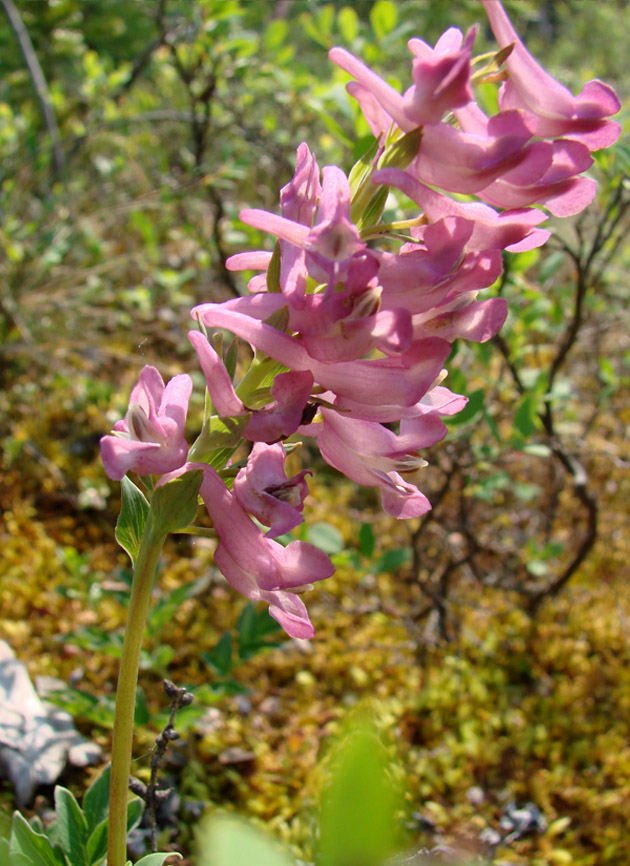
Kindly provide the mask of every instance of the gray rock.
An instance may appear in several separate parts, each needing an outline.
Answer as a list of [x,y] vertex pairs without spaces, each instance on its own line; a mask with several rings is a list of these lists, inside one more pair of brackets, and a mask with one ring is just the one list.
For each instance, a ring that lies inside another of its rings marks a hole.
[[99,746],[88,741],[77,732],[70,715],[47,701],[41,700],[32,684],[25,667],[15,656],[12,650],[4,641],[0,641],[0,774],[13,784],[18,805],[22,807],[31,801],[38,786],[54,784],[63,771],[67,763],[82,767],[100,760],[102,751]]

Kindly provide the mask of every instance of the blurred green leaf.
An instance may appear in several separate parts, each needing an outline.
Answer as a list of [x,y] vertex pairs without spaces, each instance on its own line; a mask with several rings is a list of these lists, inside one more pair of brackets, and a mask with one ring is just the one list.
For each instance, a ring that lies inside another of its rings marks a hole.
[[57,829],[61,845],[63,849],[73,866],[92,866],[88,860],[86,848],[88,836],[88,826],[84,815],[74,795],[67,789],[61,786],[56,786],[54,794],[57,819]]
[[295,866],[295,862],[275,841],[258,829],[253,827],[245,821],[232,815],[219,815],[215,814],[201,823],[197,830],[197,866]]
[[409,547],[397,548],[388,551],[379,558],[375,565],[374,570],[377,574],[394,571],[411,560],[414,551]]
[[400,805],[400,794],[394,785],[389,771],[387,754],[373,726],[367,719],[355,717],[347,726],[336,746],[332,761],[330,781],[321,795],[319,837],[317,843],[316,866],[380,866],[396,849],[398,830],[397,811]]
[[323,522],[316,522],[307,526],[306,534],[308,541],[329,555],[334,555],[343,551],[345,546],[344,538],[340,531],[333,525]]
[[372,525],[368,523],[362,523],[359,533],[359,548],[361,552],[366,558],[370,558],[373,554],[375,546],[375,537]]
[[391,31],[395,28],[398,21],[398,10],[396,4],[390,0],[376,0],[370,10],[370,22],[377,38],[382,39]]

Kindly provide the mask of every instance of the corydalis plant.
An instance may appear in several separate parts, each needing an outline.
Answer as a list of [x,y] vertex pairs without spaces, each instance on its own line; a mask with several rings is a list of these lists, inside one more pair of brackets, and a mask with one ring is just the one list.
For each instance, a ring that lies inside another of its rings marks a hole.
[[[620,127],[608,118],[620,108],[614,92],[600,81],[589,82],[577,98],[553,80],[526,51],[497,0],[483,2],[501,49],[480,59],[473,56],[476,31],[448,30],[433,48],[418,38],[410,40],[412,86],[402,95],[345,49],[332,48],[330,59],[351,76],[347,91],[357,100],[374,135],[374,144],[347,175],[335,165],[320,169],[306,142],[298,146],[295,176],[280,190],[280,214],[246,208],[240,219],[276,238],[273,251],[241,252],[227,261],[230,270],[259,270],[249,283],[249,294],[220,304],[202,304],[191,311],[199,329],[188,334],[207,384],[203,429],[189,449],[183,434],[192,380],[183,374],[164,386],[157,369],[146,367],[132,393],[128,414],[100,444],[109,477],[123,481],[123,510],[116,535],[134,559],[134,579],[119,682],[112,762],[109,866],[123,866],[126,852],[124,818],[140,643],[161,545],[169,532],[208,533],[194,524],[199,495],[208,512],[218,540],[214,561],[229,583],[246,597],[263,602],[290,637],[309,638],[315,632],[300,594],[334,572],[329,557],[310,544],[295,540],[284,546],[273,538],[300,524],[307,483],[304,472],[289,478],[283,465],[291,437],[313,437],[324,459],[358,484],[380,488],[384,510],[400,519],[423,515],[431,506],[412,479],[424,463],[419,452],[447,435],[443,417],[461,411],[467,399],[443,386],[444,365],[456,338],[485,342],[498,332],[508,312],[504,298],[477,299],[501,274],[503,250],[522,251],[542,246],[551,233],[542,226],[548,215],[571,216],[585,208],[595,195],[595,182],[582,174],[592,163],[591,151],[615,142]],[[392,188],[414,203],[408,219],[388,223],[382,217]],[[498,112],[489,118],[475,100],[476,85],[499,82]],[[236,339],[225,347],[218,330],[231,332],[255,350],[250,367],[238,378]],[[253,443],[245,467],[231,466],[232,455],[246,443]],[[137,487],[125,476],[131,471],[141,477]]]

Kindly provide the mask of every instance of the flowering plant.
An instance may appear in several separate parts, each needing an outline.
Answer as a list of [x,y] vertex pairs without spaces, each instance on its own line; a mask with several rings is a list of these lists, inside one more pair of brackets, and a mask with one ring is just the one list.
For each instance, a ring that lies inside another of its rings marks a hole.
[[[241,252],[227,260],[230,271],[255,270],[247,295],[222,303],[204,303],[191,310],[197,327],[188,334],[207,384],[203,427],[189,448],[183,431],[193,382],[185,373],[165,384],[156,368],[146,366],[133,390],[127,414],[100,443],[106,474],[123,482],[123,507],[116,535],[134,561],[134,579],[119,680],[112,760],[108,866],[125,866],[126,799],[133,730],[133,711],[141,640],[160,550],[168,533],[185,530],[193,535],[200,496],[218,537],[214,562],[227,581],[247,598],[267,602],[271,614],[291,638],[311,638],[315,632],[301,595],[334,572],[325,553],[301,540],[282,545],[276,538],[299,525],[308,488],[305,470],[290,478],[285,471],[286,441],[295,436],[313,438],[324,460],[356,483],[380,489],[384,510],[399,519],[421,516],[431,508],[414,475],[425,463],[419,452],[444,438],[448,431],[442,417],[460,412],[467,400],[444,386],[445,365],[456,337],[484,343],[500,330],[508,311],[504,298],[477,299],[502,273],[502,251],[525,251],[543,245],[551,232],[541,227],[548,215],[571,216],[583,210],[595,196],[595,181],[582,175],[593,163],[591,152],[615,142],[620,128],[610,117],[620,109],[613,90],[599,81],[590,81],[576,98],[547,74],[526,51],[498,0],[483,1],[500,49],[495,53],[474,58],[475,27],[465,34],[451,27],[432,48],[420,39],[410,39],[412,85],[402,95],[346,50],[333,47],[329,58],[349,74],[348,92],[359,104],[374,136],[373,144],[347,175],[336,165],[321,169],[306,142],[298,146],[295,174],[280,192],[280,214],[246,208],[240,220],[275,237],[274,251]],[[498,83],[498,112],[488,117],[475,99],[476,86]],[[400,193],[414,203],[413,215],[406,220],[386,221],[389,197]],[[252,347],[253,359],[239,378],[236,372],[237,338]],[[233,466],[238,449],[252,442],[248,458]],[[221,337],[225,330],[235,337],[229,344]]]

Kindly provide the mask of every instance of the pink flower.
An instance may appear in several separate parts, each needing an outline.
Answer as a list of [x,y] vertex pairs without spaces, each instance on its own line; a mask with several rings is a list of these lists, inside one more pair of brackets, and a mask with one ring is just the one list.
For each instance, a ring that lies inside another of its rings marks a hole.
[[237,417],[247,414],[252,415],[243,435],[247,440],[271,443],[291,435],[302,422],[302,414],[313,386],[313,378],[308,371],[282,373],[276,376],[270,391],[271,402],[262,409],[248,409],[237,396],[228,373],[222,361],[205,336],[200,331],[192,331],[187,335],[196,352],[207,383],[208,391],[219,416],[224,417]]
[[322,455],[327,462],[352,480],[365,486],[380,487],[384,509],[390,514],[401,519],[419,516],[431,509],[430,501],[412,484],[405,481],[400,474],[412,472],[427,464],[414,452],[418,449],[427,447],[444,438],[448,430],[437,414],[431,412],[408,420],[404,418],[400,423],[400,435],[396,434],[378,423],[348,417],[344,414],[331,409],[322,409],[323,423],[311,425],[317,435],[318,444]]
[[100,441],[101,455],[105,470],[111,479],[120,480],[131,470],[141,475],[160,474],[177,469],[185,463],[188,451],[188,447],[184,437],[184,430],[189,400],[192,389],[192,379],[186,374],[175,376],[166,387],[158,370],[151,366],[145,366],[131,393],[129,407],[124,420],[115,423],[112,435],[104,436]]
[[417,402],[434,381],[450,351],[450,345],[441,339],[431,338],[416,342],[398,356],[372,359],[361,359],[326,363],[313,358],[299,340],[247,315],[229,308],[224,304],[204,304],[193,309],[191,313],[208,327],[224,328],[248,341],[252,346],[293,370],[310,372],[316,383],[336,394],[349,396],[356,401],[370,405],[380,402],[410,406]]
[[[314,224],[301,222],[312,215],[313,207],[311,199],[304,201],[300,196],[300,184],[290,200],[291,207],[284,205],[282,216],[258,209],[245,209],[240,214],[240,218],[244,223],[275,235],[280,240],[281,258],[281,288],[288,302],[299,310],[305,303],[306,278],[310,274],[319,282],[330,282],[333,286],[345,278],[350,261],[365,249],[356,226],[350,221],[350,206],[351,194],[349,182],[343,171],[335,166],[326,166],[323,170],[323,177]],[[314,186],[312,175],[318,165],[308,160],[309,179],[308,190]],[[285,212],[291,214],[301,220],[285,216]],[[298,164],[295,178],[301,170]]]
[[518,166],[526,160],[528,164],[528,174],[539,178],[549,164],[549,158],[542,143],[531,142],[532,132],[519,111],[503,111],[487,119],[483,127],[471,132],[462,131],[446,123],[435,124],[424,129],[419,152],[408,170],[425,182],[449,191],[468,194],[478,192],[510,170],[518,170]]
[[311,638],[315,634],[303,601],[294,593],[308,589],[311,583],[332,576],[334,568],[327,555],[309,543],[294,540],[286,548],[261,533],[214,469],[205,464],[189,463],[168,478],[162,479],[163,483],[188,471],[200,469],[204,472],[200,493],[219,537],[219,542],[215,555],[215,563],[229,583],[240,593],[251,600],[268,602],[271,614],[292,638]]
[[464,41],[461,31],[451,27],[440,37],[434,49],[419,39],[411,39],[407,45],[415,56],[412,69],[414,83],[402,96],[358,59],[344,49],[335,46],[329,53],[329,58],[356,79],[347,85],[348,91],[359,103],[374,135],[378,138],[384,132],[388,132],[393,123],[406,133],[420,126],[437,123],[447,111],[467,103],[472,97],[470,86],[470,67],[471,51],[477,28],[471,28]]
[[474,227],[472,234],[466,245],[468,250],[498,250],[505,249],[516,252],[529,250],[543,245],[550,236],[550,231],[537,228],[538,224],[546,219],[545,213],[535,209],[522,209],[506,211],[499,214],[492,208],[480,202],[458,202],[432,189],[414,178],[407,172],[394,168],[378,170],[373,176],[374,183],[390,185],[398,188],[421,207],[429,221],[433,222],[448,216],[454,216],[473,221]]
[[417,242],[404,244],[398,254],[376,251],[375,255],[379,263],[379,282],[383,289],[381,300],[381,310],[404,308],[413,314],[426,313],[458,294],[471,292],[492,285],[503,270],[500,250],[472,251],[468,252],[466,248],[475,228],[474,221],[459,217],[449,216],[416,230]]
[[265,525],[270,527],[266,537],[274,538],[289,531],[302,522],[303,518],[302,513],[304,499],[309,492],[305,477],[310,471],[305,470],[289,479],[285,472],[285,450],[281,444],[268,445],[255,443],[248,458],[246,467],[240,470],[235,479],[233,488],[235,496],[243,508]]
[[502,87],[499,104],[502,109],[523,109],[537,119],[535,134],[539,137],[552,137],[567,136],[585,143],[591,151],[609,146],[617,140],[621,130],[618,123],[606,119],[620,110],[620,103],[613,89],[598,80],[589,81],[577,97],[545,71],[529,53],[515,31],[499,0],[482,0],[491,26],[498,43],[503,48],[514,46],[505,63],[509,76],[508,80]]

